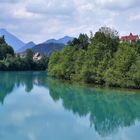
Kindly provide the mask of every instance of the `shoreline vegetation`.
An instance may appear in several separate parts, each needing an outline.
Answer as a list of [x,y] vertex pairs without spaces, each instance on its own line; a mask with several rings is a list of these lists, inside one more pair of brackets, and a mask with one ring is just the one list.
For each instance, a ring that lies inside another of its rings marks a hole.
[[49,60],[47,56],[42,56],[42,58],[41,59],[37,61],[33,60],[33,53],[31,49],[27,49],[25,53],[25,55],[26,56],[22,57],[18,54],[15,54],[13,48],[6,43],[4,36],[0,38],[0,71],[35,71],[36,69],[36,71],[40,70],[38,71],[46,70],[48,65],[48,60]]
[[48,75],[48,79],[54,80],[60,82],[64,84],[66,84],[74,86],[81,88],[86,87],[92,89],[102,90],[109,91],[111,90],[112,91],[124,92],[131,93],[135,92],[139,94],[140,88],[123,87],[115,86],[111,86],[98,84],[90,83],[86,83],[82,81],[66,80],[61,78],[61,79],[54,76],[50,76],[47,74]]
[[49,76],[66,81],[68,81],[80,83],[84,83],[89,85],[93,85],[101,87],[110,87],[121,88],[136,89],[140,89],[140,39],[134,42],[125,41],[120,42],[119,36],[117,31],[108,27],[101,27],[95,34],[91,33],[89,38],[87,34],[80,34],[78,38],[75,38],[66,45],[61,52],[56,50],[49,56],[44,56],[39,60],[35,61],[33,58],[33,53],[31,49],[27,49],[23,58],[19,54],[15,54],[13,48],[6,43],[4,36],[0,38],[0,71],[43,71],[47,70]]
[[109,87],[123,88],[136,89],[140,89],[140,40],[133,42],[120,42],[119,36],[117,31],[112,29],[108,27],[101,27],[98,32],[93,35],[92,32],[90,38],[85,34],[80,34],[79,37],[68,43],[61,52],[55,51],[52,54],[49,59],[48,70],[48,75],[60,79],[67,80],[77,82],[83,82],[83,83],[99,85]]

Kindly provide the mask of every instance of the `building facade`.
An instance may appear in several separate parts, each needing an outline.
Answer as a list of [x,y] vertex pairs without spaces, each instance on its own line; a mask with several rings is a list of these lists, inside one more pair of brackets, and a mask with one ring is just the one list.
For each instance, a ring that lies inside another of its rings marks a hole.
[[136,42],[139,38],[139,36],[137,35],[133,35],[131,32],[129,36],[122,36],[120,39],[121,42],[131,42],[129,43]]

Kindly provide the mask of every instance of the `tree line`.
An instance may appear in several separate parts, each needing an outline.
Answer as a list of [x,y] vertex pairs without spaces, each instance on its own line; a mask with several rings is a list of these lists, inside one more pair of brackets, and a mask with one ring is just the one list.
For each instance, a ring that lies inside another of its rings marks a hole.
[[54,51],[50,57],[48,67],[48,75],[61,79],[84,82],[87,83],[103,85],[116,87],[135,88],[140,88],[140,39],[136,42],[124,42],[120,43],[119,38],[118,32],[108,27],[102,27],[96,32],[94,36],[91,33],[91,37],[89,37],[85,34],[80,34],[79,37],[74,39],[73,41],[69,42],[67,46],[65,46],[62,52]]
[[96,32],[94,36],[93,36],[92,32],[90,37],[86,34],[80,34],[78,38],[74,38],[74,40],[70,42],[63,48],[62,52],[56,51],[53,52],[50,57],[44,56],[38,61],[33,61],[33,52],[29,49],[26,50],[25,57],[21,58],[18,54],[15,54],[13,48],[6,43],[4,36],[0,38],[0,71],[16,71],[47,70],[49,75],[57,78],[62,79],[81,82],[93,84],[104,85],[116,87],[140,88],[140,70],[139,72],[140,66],[140,39],[136,42],[124,42],[120,43],[119,38],[118,32],[108,27],[102,27]]
[[34,61],[33,58],[33,53],[31,49],[27,49],[25,53],[25,57],[21,58],[18,54],[15,54],[13,48],[6,43],[4,36],[0,38],[0,71],[23,71],[40,70],[46,70],[46,69],[48,65],[48,58],[47,56],[43,56],[39,61]]

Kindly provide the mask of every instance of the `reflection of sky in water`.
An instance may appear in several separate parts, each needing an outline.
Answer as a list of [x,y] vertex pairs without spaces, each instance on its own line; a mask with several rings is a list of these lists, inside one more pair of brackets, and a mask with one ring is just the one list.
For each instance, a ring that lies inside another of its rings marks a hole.
[[1,119],[0,126],[0,137],[4,139],[6,138],[9,139],[24,139],[22,140],[29,139],[46,139],[46,138],[51,140],[58,139],[68,139],[66,140],[73,139],[84,139],[90,136],[85,133],[90,132],[92,137],[93,132],[89,127],[89,123],[88,118],[78,118],[78,116],[74,116],[71,112],[65,111],[61,104],[61,101],[56,102],[58,103],[53,102],[53,101],[49,95],[49,91],[44,88],[40,88],[36,87],[32,90],[32,92],[28,94],[24,92],[22,88],[18,89],[5,100],[5,105],[0,108]]
[[64,109],[63,104],[61,99],[56,102],[55,103],[49,94],[49,90],[47,88],[41,87],[34,85],[34,87],[30,93],[25,92],[25,87],[21,85],[19,88],[15,88],[12,92],[13,93],[9,95],[5,98],[4,105],[0,105],[0,139],[3,140],[47,140],[89,140],[93,139],[98,140],[139,140],[140,136],[139,129],[140,131],[140,123],[136,122],[134,126],[126,127],[119,128],[114,132],[110,135],[104,138],[102,137],[95,131],[94,126],[90,127],[89,115],[80,118],[78,114],[73,114],[73,112],[68,110]]

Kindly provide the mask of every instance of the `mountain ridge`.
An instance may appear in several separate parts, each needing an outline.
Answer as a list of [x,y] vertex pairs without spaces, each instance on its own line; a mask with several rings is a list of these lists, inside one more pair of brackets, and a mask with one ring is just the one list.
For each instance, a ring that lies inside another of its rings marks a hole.
[[5,38],[6,43],[12,47],[13,47],[14,51],[16,51],[21,48],[21,47],[25,45],[26,44],[14,35],[6,30],[7,29],[2,28],[1,30],[0,28],[0,37],[4,36]]
[[59,51],[60,51],[64,48],[65,44],[55,43],[47,43],[49,44],[41,43],[43,44],[39,44],[32,48],[32,51],[35,53],[39,52],[41,55],[48,55],[48,56],[52,54],[52,52],[56,50]]
[[9,45],[14,49],[15,53],[23,53],[27,50],[25,49],[31,49],[35,52],[37,52],[37,51],[42,54],[46,54],[49,55],[55,50],[61,51],[65,45],[67,45],[70,40],[71,42],[74,38],[75,37],[65,36],[59,39],[50,39],[42,43],[38,44],[36,44],[32,41],[31,41],[27,43],[22,42],[20,39],[11,33],[9,32],[5,29],[0,29],[0,37],[4,35],[5,36],[5,40],[8,45]]
[[50,39],[44,42],[45,44],[52,43],[59,43],[62,44],[60,43],[67,45],[68,42],[73,40],[74,38],[75,37],[65,36],[59,39]]
[[18,53],[22,53],[23,52],[27,50],[25,49],[30,49],[34,47],[35,46],[37,45],[32,41],[31,41],[27,43],[22,47],[18,50],[17,51]]
[[75,37],[64,36],[63,38],[57,39],[50,39],[43,43],[41,43],[33,47],[32,49],[34,53],[39,52],[40,54],[49,55],[54,51],[57,50],[57,51],[61,51],[64,47],[64,46],[68,44],[68,42],[73,40],[74,38]]

